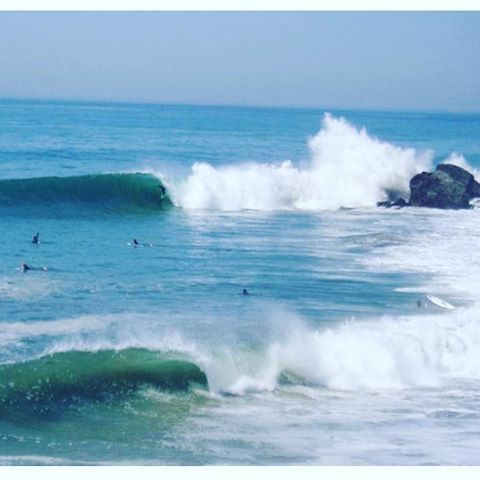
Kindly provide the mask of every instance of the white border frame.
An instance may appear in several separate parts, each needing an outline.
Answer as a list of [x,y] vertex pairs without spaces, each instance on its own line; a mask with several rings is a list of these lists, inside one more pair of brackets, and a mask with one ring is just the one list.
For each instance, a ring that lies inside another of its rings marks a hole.
[[[203,480],[252,480],[270,478],[277,480],[303,479],[310,480],[348,480],[352,479],[379,480],[410,480],[430,478],[437,480],[455,479],[476,480],[480,477],[480,467],[447,466],[429,467],[343,467],[302,467],[263,467],[207,466],[197,467],[117,466],[81,467],[45,466],[41,467],[1,466],[0,473],[2,480],[29,478],[52,480],[84,480],[87,475],[89,480],[111,478],[117,480],[149,479],[158,480],[163,477],[172,480],[192,478]],[[335,0],[242,0],[64,0],[3,0],[0,6],[0,12],[18,11],[208,11],[397,11],[480,11],[480,2],[475,0],[385,0]]]
[[474,0],[375,0],[234,0],[95,0],[3,0],[0,6],[0,11],[144,11],[476,11],[480,10],[480,1]]

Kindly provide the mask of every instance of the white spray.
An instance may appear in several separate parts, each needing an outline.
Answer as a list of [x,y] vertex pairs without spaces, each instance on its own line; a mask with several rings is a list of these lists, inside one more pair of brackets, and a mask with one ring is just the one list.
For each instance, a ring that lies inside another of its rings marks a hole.
[[420,153],[411,148],[402,148],[369,136],[365,128],[358,129],[342,118],[336,118],[327,113],[324,117],[321,131],[309,141],[311,156],[309,165],[302,169],[287,161],[272,164],[252,163],[220,167],[216,168],[206,163],[194,163],[190,177],[176,184],[169,185],[175,205],[190,209],[211,209],[235,211],[244,209],[263,210],[295,209],[300,210],[313,210],[336,209],[343,207],[355,207],[374,206],[378,201],[387,200],[389,190],[408,196],[409,179],[414,175],[431,167],[432,155],[430,151]]

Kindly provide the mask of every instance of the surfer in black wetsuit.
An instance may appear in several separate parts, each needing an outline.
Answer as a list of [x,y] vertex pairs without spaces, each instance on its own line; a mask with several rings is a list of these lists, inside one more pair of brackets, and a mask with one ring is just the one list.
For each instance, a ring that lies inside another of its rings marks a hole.
[[166,190],[164,186],[163,185],[159,185],[159,187],[161,194],[161,198],[164,198],[166,195]]
[[139,246],[141,244],[136,240],[138,239],[134,239],[133,241],[133,245],[135,246]]
[[47,267],[41,266],[43,267],[32,267],[26,264],[27,263],[22,263],[20,267],[21,271],[24,273],[26,273],[28,271],[35,271],[33,270],[40,271],[44,271],[44,272],[48,271]]
[[247,289],[245,287],[242,291],[242,295],[246,296],[250,294],[249,293]]
[[39,240],[39,232],[38,232],[33,236],[32,240],[32,244],[38,244]]

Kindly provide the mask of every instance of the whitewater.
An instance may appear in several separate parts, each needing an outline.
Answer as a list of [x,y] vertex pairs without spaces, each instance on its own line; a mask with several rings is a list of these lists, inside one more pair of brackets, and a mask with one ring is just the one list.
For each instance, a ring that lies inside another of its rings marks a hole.
[[326,112],[321,130],[309,139],[310,158],[302,168],[294,165],[288,160],[277,163],[250,163],[216,168],[206,163],[195,162],[188,178],[172,186],[174,203],[186,208],[227,210],[226,211],[247,209],[260,210],[292,209],[305,210],[320,210],[374,206],[377,202],[387,200],[390,194],[408,196],[409,180],[415,174],[432,167],[432,151],[417,152],[411,148],[401,148],[369,136],[365,128],[358,129],[343,118],[336,118]]
[[[99,103],[0,101],[5,126],[0,133],[0,407],[0,464],[228,464],[257,465],[476,464],[478,451],[480,364],[479,210],[380,209],[376,203],[398,195],[408,199],[409,178],[442,162],[455,163],[478,175],[480,152],[477,138],[480,116],[417,112],[374,112],[103,104]],[[425,295],[435,295],[455,305],[455,310],[445,311],[428,302]],[[22,262],[38,269],[22,274]],[[31,237],[39,231],[40,244],[31,244]]]

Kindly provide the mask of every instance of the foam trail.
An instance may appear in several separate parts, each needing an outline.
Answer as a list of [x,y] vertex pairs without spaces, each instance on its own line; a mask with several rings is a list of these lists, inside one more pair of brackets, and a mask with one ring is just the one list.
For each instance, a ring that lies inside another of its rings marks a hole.
[[215,168],[207,163],[195,163],[192,167],[192,173],[186,180],[168,185],[174,204],[189,209],[214,209],[231,211],[244,209],[263,210],[291,209],[310,210],[337,209],[341,207],[354,207],[373,206],[379,201],[386,200],[391,191],[408,197],[409,180],[413,175],[431,167],[432,151],[420,153],[411,148],[401,148],[369,136],[365,128],[358,129],[342,118],[336,118],[327,113],[324,117],[321,131],[308,142],[311,154],[310,164],[304,168],[297,167],[289,161],[272,164],[253,163]]
[[[378,250],[372,250],[358,258],[357,262],[375,275],[387,272],[395,274],[399,272],[421,274],[424,279],[420,285],[413,285],[413,290],[420,287],[417,291],[438,295],[453,303],[477,302],[480,297],[480,286],[478,280],[478,272],[480,268],[480,251],[473,247],[479,244],[480,234],[478,230],[479,210],[471,210],[457,211],[453,210],[430,212],[417,211],[413,209],[405,213],[409,217],[409,223],[421,221],[422,227],[409,232],[404,241],[392,243],[383,247],[380,255]],[[452,230],[454,224],[454,235],[449,234]]]
[[36,277],[34,278],[24,276],[20,277],[16,276],[4,276],[0,278],[0,299],[8,299],[18,301],[26,301],[35,298],[44,297],[49,295],[58,289],[58,283],[52,281],[48,279]]

